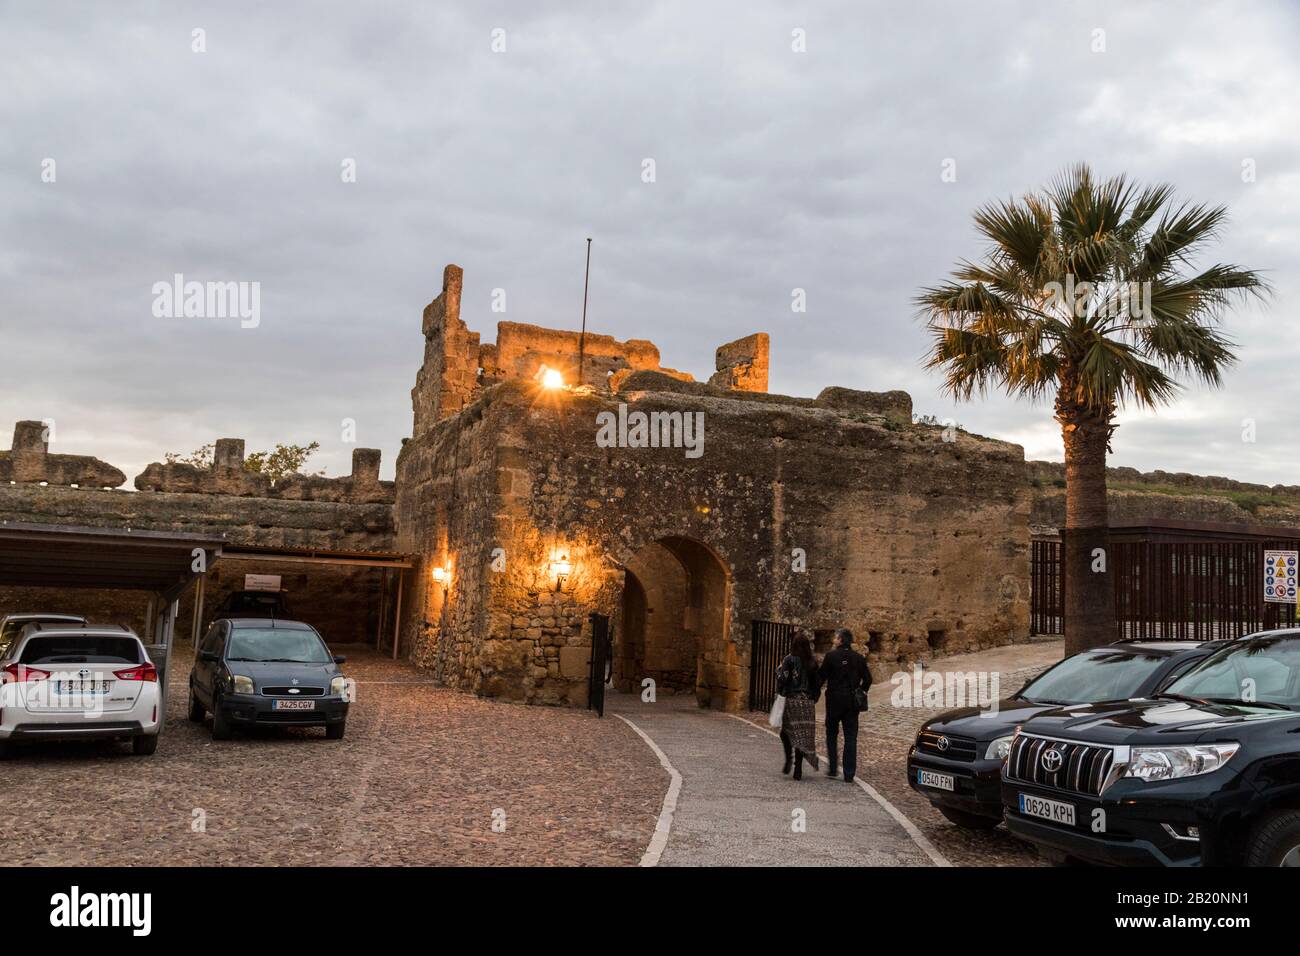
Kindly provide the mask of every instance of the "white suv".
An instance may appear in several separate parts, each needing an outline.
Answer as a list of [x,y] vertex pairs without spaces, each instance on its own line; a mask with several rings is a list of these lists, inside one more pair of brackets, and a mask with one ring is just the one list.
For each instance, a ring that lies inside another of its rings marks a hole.
[[157,671],[140,639],[130,630],[119,626],[33,624],[24,628],[19,637],[0,653],[0,757],[16,742],[52,739],[130,738],[136,755],[154,754],[161,725],[161,696]]

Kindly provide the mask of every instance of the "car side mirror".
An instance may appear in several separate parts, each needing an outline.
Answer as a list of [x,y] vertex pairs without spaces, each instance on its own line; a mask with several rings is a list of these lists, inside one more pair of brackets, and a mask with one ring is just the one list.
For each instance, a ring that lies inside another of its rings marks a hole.
[[220,660],[219,656],[216,652],[210,651],[201,651],[198,656],[200,660],[207,662],[215,662]]
[[340,655],[333,655],[333,662],[337,665],[341,665],[346,663],[346,656]]

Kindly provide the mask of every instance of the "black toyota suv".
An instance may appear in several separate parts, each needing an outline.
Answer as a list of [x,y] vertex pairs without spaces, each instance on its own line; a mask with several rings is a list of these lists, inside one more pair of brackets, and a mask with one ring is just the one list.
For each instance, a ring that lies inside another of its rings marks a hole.
[[229,739],[237,726],[324,726],[329,739],[343,739],[351,691],[339,667],[346,658],[332,655],[319,633],[308,624],[286,620],[226,618],[215,621],[199,645],[189,683],[188,719],[200,724],[208,711],[213,714],[212,739]]
[[924,722],[908,755],[907,770],[909,783],[952,823],[969,829],[989,829],[1002,821],[1001,770],[1017,726],[1035,715],[1062,705],[1150,696],[1227,642],[1163,641],[1125,641],[1085,651],[1061,661],[1024,685],[1016,694],[999,702],[996,710],[971,706],[948,711]]
[[1002,794],[1008,829],[1039,847],[1048,858],[1120,865],[1300,865],[1300,629],[1261,633],[1229,643],[1150,699],[1059,708],[1037,715],[1024,724],[1012,742],[1003,775]]

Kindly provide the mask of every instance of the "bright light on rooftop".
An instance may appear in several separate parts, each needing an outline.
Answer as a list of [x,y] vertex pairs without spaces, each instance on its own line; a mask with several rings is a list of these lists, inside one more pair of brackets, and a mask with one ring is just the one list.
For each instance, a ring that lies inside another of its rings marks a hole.
[[549,389],[556,389],[561,388],[564,384],[563,374],[557,369],[544,368],[541,381],[544,388]]

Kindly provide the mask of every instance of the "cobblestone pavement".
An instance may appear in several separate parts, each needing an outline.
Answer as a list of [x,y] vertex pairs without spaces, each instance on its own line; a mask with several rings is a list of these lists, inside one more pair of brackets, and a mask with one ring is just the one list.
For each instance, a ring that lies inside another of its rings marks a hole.
[[692,697],[664,697],[655,703],[643,703],[637,695],[610,694],[606,712],[628,717],[662,749],[683,780],[661,866],[923,866],[932,862],[899,824],[864,790],[806,767],[801,782],[781,774],[783,753],[780,742],[759,726],[720,713],[699,709]]
[[[50,744],[24,749],[0,764],[4,811],[0,816],[0,861],[6,864],[94,865],[367,864],[485,865],[636,864],[652,836],[669,777],[649,748],[623,722],[580,711],[495,703],[433,686],[421,671],[362,648],[338,648],[350,658],[343,671],[359,682],[344,741],[326,741],[323,729],[277,729],[219,743],[210,740],[208,726],[190,724],[183,715],[190,661],[178,652],[172,663],[167,725],[155,756],[135,758],[125,744]],[[505,832],[493,832],[493,811],[504,811]]]

